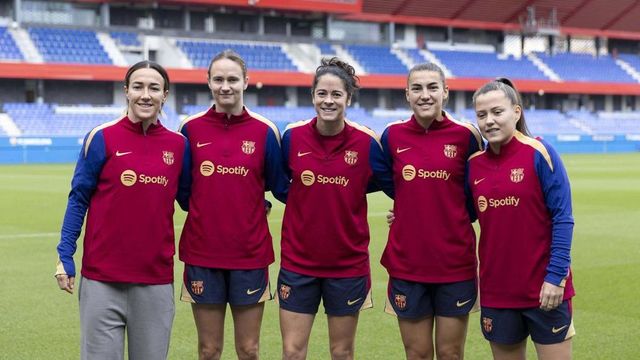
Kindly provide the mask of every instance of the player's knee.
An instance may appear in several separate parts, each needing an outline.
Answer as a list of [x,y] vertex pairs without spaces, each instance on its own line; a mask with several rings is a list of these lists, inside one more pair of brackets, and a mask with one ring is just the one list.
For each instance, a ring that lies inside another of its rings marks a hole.
[[236,347],[236,350],[239,360],[255,360],[259,359],[259,345],[256,341],[256,343],[248,343],[242,344]]
[[283,353],[283,360],[302,360],[306,359],[306,356],[304,352],[300,351],[290,351],[284,350]]
[[444,347],[437,347],[436,352],[436,358],[440,360],[459,360],[463,358],[463,347],[457,346],[446,346]]
[[283,360],[303,360],[306,358],[307,348],[306,346],[297,346],[293,344],[284,344],[283,349]]
[[405,347],[405,351],[407,360],[433,360],[434,356],[433,350],[432,348],[420,349],[414,347],[406,346]]
[[462,355],[461,352],[453,351],[450,352],[438,351],[436,357],[440,360],[458,360],[462,359]]
[[199,360],[218,360],[221,358],[222,350],[222,346],[211,343],[210,344],[200,343],[199,346]]
[[354,357],[354,351],[353,347],[335,346],[331,346],[331,356],[332,360],[352,360]]

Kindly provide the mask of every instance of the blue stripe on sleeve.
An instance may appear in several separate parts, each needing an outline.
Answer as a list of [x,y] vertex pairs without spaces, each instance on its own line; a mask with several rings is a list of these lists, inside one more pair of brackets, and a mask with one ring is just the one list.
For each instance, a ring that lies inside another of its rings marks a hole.
[[373,180],[368,187],[367,192],[371,192],[381,190],[388,196],[393,199],[394,197],[394,188],[392,171],[386,159],[381,146],[375,138],[371,138],[369,157],[369,163],[374,176]]
[[373,172],[384,192],[389,197],[393,199],[395,196],[395,189],[393,185],[393,160],[391,157],[391,152],[389,149],[389,128],[387,127],[382,133],[380,139],[380,143],[382,146],[382,156],[378,158],[372,163],[375,167]]
[[289,184],[289,179],[286,174],[284,168],[282,152],[278,140],[278,136],[270,126],[267,130],[266,148],[265,155],[265,172],[266,190],[270,190],[276,199],[286,204]]
[[178,189],[176,199],[179,205],[184,211],[188,211],[192,179],[191,171],[192,161],[191,157],[190,144],[186,136],[186,126],[181,130],[185,136],[185,147],[183,159],[183,163],[181,173],[179,180]]
[[60,261],[62,264],[66,273],[70,277],[75,277],[76,273],[73,257],[77,248],[77,240],[80,234],[86,213],[89,206],[90,200],[96,188],[101,171],[106,158],[103,132],[100,130],[93,137],[88,147],[86,156],[84,152],[88,138],[88,134],[85,138],[76,166],[71,185],[71,190],[69,194],[67,207],[62,225],[60,242],[57,247]]
[[282,150],[282,155],[283,167],[289,179],[293,176],[289,167],[289,158],[291,135],[292,129],[286,129],[282,136],[281,142]]
[[555,285],[561,285],[564,279],[568,276],[571,259],[570,254],[574,221],[572,214],[571,195],[570,185],[566,171],[558,154],[548,143],[541,141],[547,150],[551,159],[554,169],[552,170],[547,162],[538,151],[535,155],[535,166],[547,207],[551,216],[552,222],[552,229],[551,252],[550,261],[547,267],[547,273],[545,281]]

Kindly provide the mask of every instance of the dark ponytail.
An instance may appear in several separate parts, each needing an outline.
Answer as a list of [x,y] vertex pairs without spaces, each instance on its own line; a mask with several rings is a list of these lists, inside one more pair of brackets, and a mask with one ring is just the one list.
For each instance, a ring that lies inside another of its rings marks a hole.
[[523,103],[520,94],[511,80],[507,78],[497,78],[497,79],[485,84],[474,93],[473,98],[473,104],[475,105],[477,97],[491,91],[501,91],[510,100],[512,104],[520,106],[521,110],[521,116],[519,120],[516,124],[516,130],[527,136],[531,136],[526,123],[525,119]]

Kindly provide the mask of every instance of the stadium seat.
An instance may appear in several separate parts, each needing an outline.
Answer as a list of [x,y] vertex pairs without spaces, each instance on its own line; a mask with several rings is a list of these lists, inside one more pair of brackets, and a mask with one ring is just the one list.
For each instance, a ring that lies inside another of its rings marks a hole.
[[363,45],[348,45],[344,47],[358,63],[362,65],[367,73],[374,74],[406,74],[408,69],[395,54],[391,53],[389,46]]
[[586,54],[562,53],[563,54],[549,55],[541,53],[536,55],[565,81],[600,82],[612,82],[631,83],[636,81],[619,66],[616,64],[614,59],[608,55],[603,55],[596,57]]
[[231,49],[237,52],[245,61],[248,68],[253,69],[290,72],[298,70],[279,45],[267,44],[260,44],[233,42],[213,42],[184,40],[180,40],[176,43],[188,57],[195,67],[206,68],[209,64],[212,58],[218,53],[227,49]]
[[452,73],[456,77],[484,78],[507,77],[514,79],[549,80],[529,59],[525,58],[517,59],[511,56],[504,58],[500,58],[497,53],[493,52],[450,51],[438,50],[430,50]]
[[111,64],[113,63],[104,49],[98,40],[95,31],[81,30],[39,28],[29,28],[29,34],[37,48],[46,62],[61,63]]
[[[2,110],[7,113],[25,136],[82,136],[98,125],[116,119],[122,115],[124,108],[120,106],[104,106],[86,105],[60,106],[56,104],[12,103],[5,103]],[[164,126],[172,130],[177,130],[179,123],[179,118],[174,109],[165,106],[163,110],[164,115],[160,120]]]
[[0,60],[5,60],[20,61],[25,59],[22,54],[10,33],[8,31],[6,27],[0,27]]

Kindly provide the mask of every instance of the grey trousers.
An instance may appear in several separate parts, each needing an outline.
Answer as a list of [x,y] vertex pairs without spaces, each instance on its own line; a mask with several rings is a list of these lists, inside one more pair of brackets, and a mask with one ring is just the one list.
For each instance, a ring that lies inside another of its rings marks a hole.
[[133,360],[163,360],[167,358],[171,329],[175,312],[173,284],[159,285],[151,285],[120,283],[112,283],[96,281],[81,277],[79,292],[81,332],[81,360],[124,360],[124,336],[126,331],[128,348],[128,359]]

